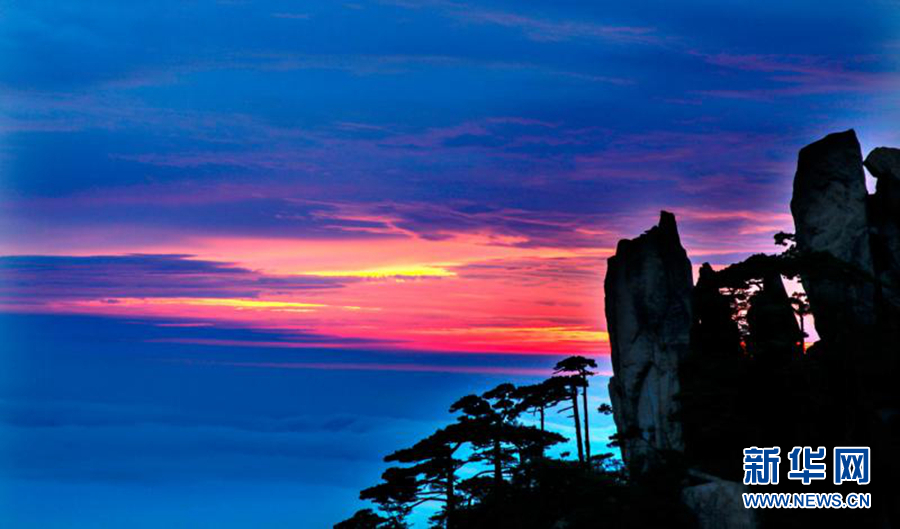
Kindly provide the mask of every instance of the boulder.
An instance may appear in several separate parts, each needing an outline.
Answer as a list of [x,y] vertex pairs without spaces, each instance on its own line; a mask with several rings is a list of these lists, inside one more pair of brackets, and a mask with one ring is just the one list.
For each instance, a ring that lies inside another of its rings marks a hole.
[[884,147],[875,148],[866,158],[864,164],[876,181],[876,194],[886,210],[892,213],[891,217],[895,220],[900,219],[900,149]]
[[880,285],[884,305],[882,313],[887,323],[894,327],[900,326],[900,268],[900,149],[880,147],[873,150],[865,159],[865,166],[877,180],[876,191],[870,202],[870,220],[873,230],[873,261]]
[[605,308],[614,375],[608,384],[623,458],[633,474],[641,474],[651,469],[665,451],[683,451],[682,427],[673,417],[678,405],[673,397],[679,392],[679,365],[688,353],[690,345],[692,275],[691,264],[681,244],[674,215],[663,211],[658,225],[635,239],[620,241],[614,256],[609,259],[605,281]]
[[739,483],[710,477],[708,482],[687,487],[682,490],[681,497],[682,501],[695,515],[698,529],[755,529],[758,525],[754,510],[745,508],[742,499],[742,493],[747,492],[746,487]]

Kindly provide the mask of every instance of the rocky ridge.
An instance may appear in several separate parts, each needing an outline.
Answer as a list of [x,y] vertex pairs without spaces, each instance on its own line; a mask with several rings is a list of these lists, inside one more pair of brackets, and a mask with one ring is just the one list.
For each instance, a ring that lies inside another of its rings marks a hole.
[[[797,245],[781,256],[756,256],[717,273],[704,263],[697,286],[693,285],[690,260],[680,242],[674,215],[663,211],[658,225],[635,239],[621,241],[609,261],[605,280],[606,312],[614,375],[608,384],[623,458],[633,478],[639,479],[667,465],[669,453],[689,468],[704,465],[691,457],[691,439],[684,431],[698,426],[684,421],[681,411],[683,392],[686,363],[714,360],[741,376],[770,377],[789,388],[803,369],[807,392],[829,392],[839,376],[850,382],[838,384],[839,404],[853,411],[852,422],[828,425],[875,446],[896,447],[898,407],[894,379],[897,369],[895,347],[900,326],[900,150],[881,147],[871,152],[864,162],[855,133],[851,130],[830,135],[800,150],[791,204]],[[682,501],[696,513],[699,527],[744,528],[759,526],[751,511],[732,500],[744,486],[693,468],[683,480]],[[781,277],[795,275],[802,281],[820,340],[805,354],[801,347],[803,338]],[[864,167],[877,179],[876,193],[867,194]],[[701,381],[717,391],[726,396],[730,388],[717,388],[714,381]],[[723,399],[718,408],[742,406]],[[896,521],[896,511],[878,515]],[[897,471],[895,463],[886,464],[886,471]],[[765,440],[765,425],[755,431]],[[804,431],[818,431],[815,423]]]

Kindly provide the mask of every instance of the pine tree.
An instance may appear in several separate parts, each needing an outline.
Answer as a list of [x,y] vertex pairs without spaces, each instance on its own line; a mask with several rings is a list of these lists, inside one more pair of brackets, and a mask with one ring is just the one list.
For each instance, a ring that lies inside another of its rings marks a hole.
[[[576,430],[576,439],[580,461],[589,461],[591,457],[589,426],[589,416],[587,402],[588,377],[596,374],[588,368],[597,368],[596,362],[592,359],[575,355],[567,358],[557,363],[553,372],[558,375],[566,373],[571,381],[572,395],[572,407]],[[582,449],[577,398],[578,387],[582,387],[582,394],[584,422],[584,445]]]

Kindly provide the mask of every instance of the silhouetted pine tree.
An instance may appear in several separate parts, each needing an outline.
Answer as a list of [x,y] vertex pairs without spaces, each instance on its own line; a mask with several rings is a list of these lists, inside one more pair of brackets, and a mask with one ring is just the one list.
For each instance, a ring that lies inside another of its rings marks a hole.
[[[589,416],[587,402],[588,377],[596,374],[588,368],[597,368],[596,361],[582,356],[571,356],[557,363],[554,369],[554,374],[569,374],[567,378],[571,381],[572,395],[572,406],[576,429],[576,436],[578,447],[579,461],[590,460],[591,455],[590,451]],[[582,392],[584,423],[584,448],[582,449],[577,399],[578,387],[582,387]]]

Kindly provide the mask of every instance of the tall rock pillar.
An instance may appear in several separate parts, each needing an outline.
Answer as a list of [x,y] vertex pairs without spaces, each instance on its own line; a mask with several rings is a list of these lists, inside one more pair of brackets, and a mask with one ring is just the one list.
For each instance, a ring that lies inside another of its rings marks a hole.
[[853,130],[831,134],[800,151],[794,185],[791,209],[795,223],[797,247],[803,253],[812,257],[818,264],[802,273],[802,280],[819,335],[828,342],[845,342],[849,335],[864,333],[875,324],[875,288],[867,205],[867,194],[860,146]]
[[620,240],[614,256],[609,259],[605,281],[605,308],[614,375],[610,380],[609,387],[623,458],[634,475],[646,472],[655,464],[661,451],[683,450],[682,428],[672,415],[678,408],[673,398],[679,390],[678,364],[687,355],[690,345],[692,272],[691,264],[680,242],[674,215],[664,211],[657,226],[633,240]]

